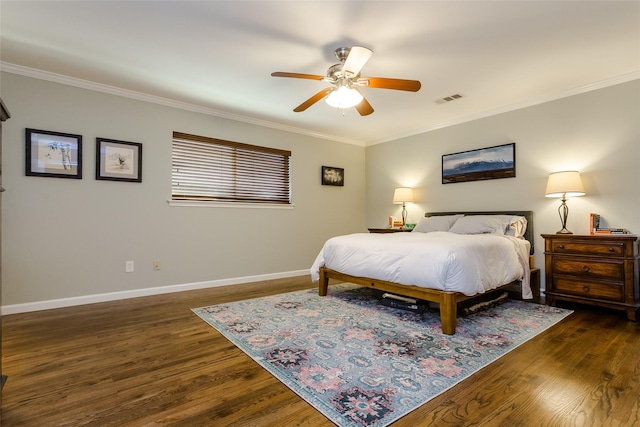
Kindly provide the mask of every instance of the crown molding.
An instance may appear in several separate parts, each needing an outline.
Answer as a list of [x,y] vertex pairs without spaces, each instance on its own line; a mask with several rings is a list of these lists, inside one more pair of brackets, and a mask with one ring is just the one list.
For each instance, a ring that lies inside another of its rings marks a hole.
[[334,135],[317,132],[264,120],[231,113],[197,105],[125,89],[59,74],[22,66],[4,62],[0,62],[0,71],[71,86],[123,97],[165,106],[250,124],[327,140],[361,146],[365,145],[363,141],[338,137]]

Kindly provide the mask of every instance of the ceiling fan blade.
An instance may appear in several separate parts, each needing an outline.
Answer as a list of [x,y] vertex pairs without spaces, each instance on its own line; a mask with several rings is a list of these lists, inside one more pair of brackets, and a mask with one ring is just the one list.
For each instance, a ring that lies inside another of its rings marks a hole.
[[331,86],[320,91],[310,98],[308,99],[293,110],[295,112],[300,112],[304,111],[311,106],[322,99],[334,90]]
[[325,77],[323,76],[308,74],[295,73],[283,72],[273,72],[270,76],[279,77],[299,78],[306,79],[317,80],[321,80]]
[[[355,106],[356,110],[358,111],[361,116],[365,116],[369,115],[374,112],[374,110],[363,94],[363,98],[361,102]],[[360,91],[356,88],[353,89],[358,90],[359,93]]]
[[380,88],[416,92],[420,90],[421,86],[420,82],[416,80],[409,80],[385,78],[371,77],[359,78],[356,83],[361,86],[373,88]]
[[359,46],[353,46],[350,51],[346,59],[342,68],[343,75],[349,77],[353,77],[357,75],[361,70],[373,54],[373,51],[367,48]]

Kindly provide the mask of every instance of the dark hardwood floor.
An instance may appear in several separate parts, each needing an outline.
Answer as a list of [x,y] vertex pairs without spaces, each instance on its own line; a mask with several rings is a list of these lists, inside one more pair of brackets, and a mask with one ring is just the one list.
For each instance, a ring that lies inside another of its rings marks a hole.
[[[9,377],[3,391],[1,421],[4,426],[329,426],[333,424],[190,311],[191,308],[313,287],[308,276],[171,294],[7,316],[3,318],[3,371]],[[640,426],[640,325],[626,320],[624,313],[590,307],[570,306],[577,311],[566,319],[398,421],[395,426]]]

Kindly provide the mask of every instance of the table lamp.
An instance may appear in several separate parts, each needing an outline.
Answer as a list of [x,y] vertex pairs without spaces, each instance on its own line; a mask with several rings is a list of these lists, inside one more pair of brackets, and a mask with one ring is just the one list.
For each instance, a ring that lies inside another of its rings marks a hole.
[[559,171],[561,172],[550,173],[545,193],[546,197],[562,197],[562,202],[558,210],[559,216],[561,221],[562,229],[555,234],[573,234],[571,231],[567,230],[566,225],[569,211],[566,202],[567,197],[573,197],[586,195],[584,189],[579,172],[575,171]]
[[405,187],[395,188],[393,199],[393,204],[398,204],[402,203],[402,220],[403,226],[406,225],[407,210],[406,209],[406,203],[410,203],[413,202],[413,193],[411,188]]

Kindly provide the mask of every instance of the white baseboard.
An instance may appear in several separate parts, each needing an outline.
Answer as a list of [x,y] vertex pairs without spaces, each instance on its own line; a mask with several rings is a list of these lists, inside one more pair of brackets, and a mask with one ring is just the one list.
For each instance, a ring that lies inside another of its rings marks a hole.
[[6,315],[29,312],[82,305],[147,296],[216,287],[276,279],[301,276],[310,274],[308,270],[294,271],[217,280],[150,288],[82,296],[2,306],[2,315]]

